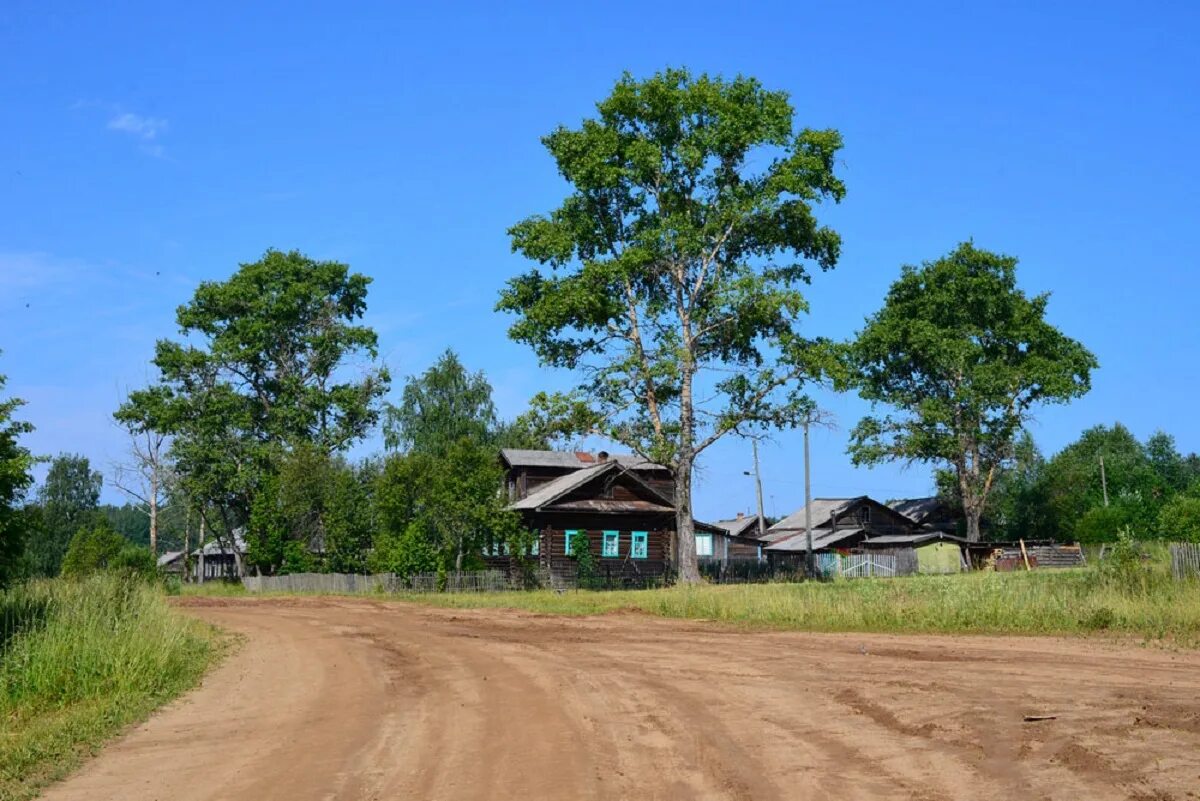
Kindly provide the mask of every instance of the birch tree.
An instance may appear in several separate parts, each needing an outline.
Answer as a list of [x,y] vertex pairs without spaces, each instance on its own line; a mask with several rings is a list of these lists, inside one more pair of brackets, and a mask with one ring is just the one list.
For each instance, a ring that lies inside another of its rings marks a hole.
[[142,423],[130,421],[125,424],[130,440],[129,455],[131,461],[113,465],[113,477],[110,483],[124,494],[147,515],[149,523],[149,547],[151,554],[158,556],[159,512],[167,495],[171,476],[171,469],[168,460],[169,445],[167,436]]
[[789,96],[743,76],[727,80],[673,68],[640,82],[627,74],[577,129],[561,127],[543,139],[570,191],[558,209],[523,220],[509,230],[514,250],[541,265],[507,282],[497,308],[517,315],[509,336],[532,347],[543,364],[578,371],[581,380],[573,392],[539,396],[536,403],[545,416],[563,421],[563,428],[605,435],[674,471],[678,568],[681,581],[698,582],[692,511],[692,481],[695,458],[725,435],[798,424],[810,407],[801,381],[813,372],[820,349],[798,334],[797,323],[807,307],[799,288],[810,280],[812,267],[829,270],[837,261],[841,239],[814,217],[814,204],[842,199],[845,187],[833,172],[842,137],[834,130],[795,129]]

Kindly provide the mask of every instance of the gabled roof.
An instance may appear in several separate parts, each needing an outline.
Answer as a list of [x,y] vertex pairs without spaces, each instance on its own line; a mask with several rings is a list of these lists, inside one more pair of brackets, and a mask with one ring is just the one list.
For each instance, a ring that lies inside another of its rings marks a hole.
[[905,499],[894,501],[888,504],[889,508],[917,523],[921,523],[932,514],[942,509],[945,505],[941,498],[934,496],[932,497]]
[[725,530],[729,535],[749,537],[757,539],[758,531],[758,515],[744,515],[733,519],[717,521],[714,525]]
[[[223,546],[221,542],[216,539],[212,539],[201,548],[198,548],[192,551],[192,555],[203,555],[207,556],[218,555],[229,555],[231,552]],[[243,538],[241,529],[237,529],[234,534],[234,544],[240,553],[246,553],[247,549]]]
[[[674,510],[674,503],[643,481],[634,472],[615,461],[610,460],[566,474],[541,486],[525,497],[510,504],[509,509],[519,511],[541,510],[553,504],[558,508],[580,511],[656,511],[669,512]],[[624,502],[604,499],[583,499],[557,504],[555,503],[595,479],[609,473],[623,474],[626,479],[638,486],[651,497],[651,501]]]
[[[813,552],[833,547],[844,540],[854,537],[863,533],[863,529],[818,529],[814,527],[813,538]],[[807,552],[807,537],[805,531],[784,536],[766,546],[765,550],[772,552]]]
[[[599,455],[580,451],[575,452],[521,449],[501,449],[501,457],[510,467],[550,467],[570,469],[579,469],[603,464]],[[666,468],[635,454],[610,454],[606,461],[615,462],[629,469],[646,470],[665,470]]]
[[157,567],[163,567],[170,564],[183,555],[183,551],[166,551],[158,556],[157,561]]
[[[867,495],[851,498],[825,498],[813,499],[811,520],[814,529],[820,528],[830,523],[835,514],[839,514],[860,501],[867,500]],[[803,531],[805,527],[805,507],[799,509],[768,528],[768,533]]]

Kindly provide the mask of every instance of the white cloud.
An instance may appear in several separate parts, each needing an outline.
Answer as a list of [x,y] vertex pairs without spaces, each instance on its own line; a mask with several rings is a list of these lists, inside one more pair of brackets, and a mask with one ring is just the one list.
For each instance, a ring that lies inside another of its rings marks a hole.
[[162,118],[150,117],[128,112],[120,112],[110,118],[107,125],[108,129],[130,134],[146,141],[153,140],[161,133],[165,132],[168,127],[168,121]]

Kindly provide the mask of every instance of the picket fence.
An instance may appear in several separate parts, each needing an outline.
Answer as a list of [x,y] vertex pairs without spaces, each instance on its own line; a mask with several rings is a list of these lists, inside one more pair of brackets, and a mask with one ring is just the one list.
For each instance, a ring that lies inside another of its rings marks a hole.
[[1200,578],[1200,544],[1194,543],[1172,543],[1169,547],[1172,573],[1173,577],[1178,580]]
[[433,573],[415,574],[406,578],[390,573],[364,575],[337,573],[300,573],[277,576],[247,576],[242,579],[243,586],[250,592],[274,592],[352,594],[416,592],[491,592],[512,589],[508,578],[503,572],[491,570],[441,574]]

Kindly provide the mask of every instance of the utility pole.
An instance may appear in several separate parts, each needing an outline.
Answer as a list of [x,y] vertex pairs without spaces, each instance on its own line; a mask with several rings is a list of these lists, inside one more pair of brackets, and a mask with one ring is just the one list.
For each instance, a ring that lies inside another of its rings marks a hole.
[[752,440],[754,466],[757,494],[758,534],[760,541],[765,537],[765,522],[763,500],[763,494],[760,469],[757,446],[757,440]]
[[804,461],[805,507],[805,523],[807,554],[807,572],[809,579],[815,575],[815,556],[813,552],[811,497],[811,480],[809,436],[811,417],[811,412],[805,416],[803,431]]
[[1105,508],[1109,506],[1109,499],[1107,489],[1106,475],[1103,456],[1099,456],[1100,469],[1102,481],[1103,500]]

